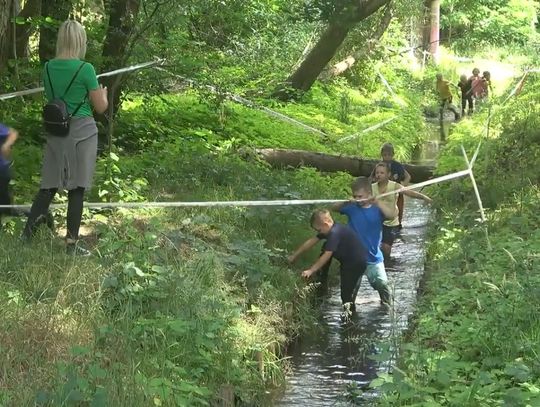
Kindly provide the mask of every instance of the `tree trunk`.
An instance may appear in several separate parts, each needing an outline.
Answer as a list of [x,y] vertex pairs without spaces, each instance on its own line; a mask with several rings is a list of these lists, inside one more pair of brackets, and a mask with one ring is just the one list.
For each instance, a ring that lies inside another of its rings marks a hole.
[[3,71],[7,66],[10,55],[12,55],[12,39],[11,35],[12,29],[12,24],[11,20],[14,14],[13,13],[15,4],[15,0],[0,0],[0,67],[0,71]]
[[[30,23],[26,22],[23,24],[16,24],[15,33],[16,37],[16,58],[28,58],[28,49],[29,39],[35,29]],[[40,0],[28,0],[25,4],[23,10],[19,13],[17,17],[22,17],[26,19],[41,15],[42,1]]]
[[[305,91],[309,90],[324,68],[333,57],[341,45],[352,28],[358,23],[373,14],[381,7],[390,2],[390,0],[356,0],[350,3],[348,7],[344,6],[330,22],[327,28],[323,33],[317,43],[310,52],[295,72],[294,71],[284,83],[296,90]],[[284,88],[276,90],[274,96],[284,100],[290,99],[293,95]]]
[[[362,159],[357,157],[338,155],[334,155],[298,150],[274,149],[257,149],[256,152],[260,157],[274,167],[279,168],[308,166],[313,167],[323,172],[346,172],[354,176],[369,176],[372,172],[379,160]],[[410,173],[412,182],[416,183],[428,180],[433,176],[434,167],[418,165],[404,164],[405,169]]]
[[[132,36],[139,11],[140,4],[140,0],[111,0],[106,11],[109,15],[109,21],[102,54],[103,58],[102,71],[106,71],[121,68],[129,57],[126,53]],[[114,113],[117,109],[120,102],[120,91],[121,75],[113,77],[107,77],[103,79],[103,84],[109,88],[109,100]]]
[[430,21],[430,52],[435,63],[438,64],[439,58],[440,29],[440,0],[432,0],[431,4]]
[[386,31],[392,19],[392,11],[391,2],[386,7],[384,13],[378,26],[370,36],[367,42],[367,47],[356,53],[335,64],[326,72],[320,76],[326,80],[327,80],[340,75],[350,68],[359,60],[369,55],[373,50],[375,46],[380,40]]
[[[45,23],[40,27],[39,52],[39,57],[41,62],[43,63],[55,57],[57,35],[59,26],[57,24]],[[42,0],[41,5],[42,17],[49,17],[61,23],[68,18],[72,9],[72,0]]]
[[333,57],[351,29],[338,21],[330,24],[306,58],[295,72],[287,79],[288,85],[297,90],[305,91],[309,90],[321,72],[327,64]]

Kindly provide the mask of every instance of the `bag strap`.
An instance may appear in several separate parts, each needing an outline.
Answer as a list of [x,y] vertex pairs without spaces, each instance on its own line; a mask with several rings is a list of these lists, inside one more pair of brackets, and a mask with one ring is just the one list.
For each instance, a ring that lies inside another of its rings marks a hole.
[[52,96],[54,100],[55,98],[54,93],[54,89],[52,84],[49,71],[48,62],[45,65],[47,76],[50,88],[51,88]]
[[[80,65],[77,70],[73,76],[66,89],[62,97],[59,98],[63,99],[67,93],[78,75],[82,68],[85,64],[84,60]],[[50,81],[50,77],[49,75],[49,79]]]
[[[63,100],[64,96],[65,96],[72,85],[82,68],[82,67],[87,63],[83,61],[78,68],[68,85],[62,97],[59,98]],[[54,100],[55,97],[54,92],[54,90],[51,80],[49,71],[48,62],[47,62],[45,66],[48,79],[52,94]],[[70,115],[70,117],[74,116],[79,110],[85,102],[88,96],[88,91],[87,93],[82,101],[78,104],[76,108]]]

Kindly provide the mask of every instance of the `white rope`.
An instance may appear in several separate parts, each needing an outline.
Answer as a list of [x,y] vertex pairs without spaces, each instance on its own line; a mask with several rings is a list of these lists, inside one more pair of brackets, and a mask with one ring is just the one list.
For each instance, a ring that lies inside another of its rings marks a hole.
[[[104,202],[90,203],[85,203],[85,208],[129,208],[133,209],[148,208],[193,207],[256,207],[279,206],[293,206],[306,205],[329,204],[347,201],[343,199],[313,199],[309,200],[266,200],[244,201],[216,201],[172,202],[114,202],[108,203]],[[377,196],[379,198],[409,190],[421,188],[430,185],[469,175],[472,171],[468,169],[428,180],[420,183],[401,188],[398,190],[385,193]],[[22,205],[0,205],[0,208],[27,209],[31,207],[29,203]],[[64,208],[68,204],[54,204],[49,207],[55,209]]]
[[[163,64],[165,60],[163,59],[159,59],[152,61],[130,66],[128,67],[122,68],[108,72],[97,75],[98,78],[111,76],[142,69],[153,66]],[[31,89],[13,92],[0,95],[0,100],[5,100],[16,97],[28,95],[44,91],[44,87],[39,87]]]
[[[271,116],[283,121],[291,123],[324,137],[328,137],[328,134],[320,130],[299,121],[284,114],[268,108],[257,104],[241,96],[228,92],[223,92],[230,100],[246,106],[252,108],[260,110]],[[158,68],[157,69],[164,72],[185,82],[192,86],[197,86],[205,88],[209,90],[213,93],[219,93],[216,87],[209,85],[200,85],[194,80],[173,73],[163,68]]]
[[342,138],[338,140],[337,139],[337,143],[345,142],[346,141],[357,138],[363,134],[376,130],[395,120],[401,116],[396,115],[383,121],[369,127],[359,132]]

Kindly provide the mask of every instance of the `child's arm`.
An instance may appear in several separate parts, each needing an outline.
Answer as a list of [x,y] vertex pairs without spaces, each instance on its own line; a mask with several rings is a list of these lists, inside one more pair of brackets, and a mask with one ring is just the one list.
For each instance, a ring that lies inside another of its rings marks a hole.
[[410,181],[411,181],[411,177],[410,173],[406,170],[404,168],[404,178],[402,182],[402,185],[405,186],[409,185]]
[[325,251],[319,258],[311,267],[307,269],[302,272],[302,277],[308,278],[316,272],[328,262],[331,258],[334,252],[330,251]]
[[1,152],[2,156],[7,157],[8,157],[11,151],[11,149],[18,137],[18,132],[10,127],[8,135],[6,139],[1,148]]
[[342,208],[349,204],[353,204],[359,202],[353,199],[352,199],[344,201],[335,203],[336,204],[331,205],[330,209],[335,212],[340,212]]
[[380,200],[374,199],[373,202],[381,211],[385,219],[392,219],[398,216],[398,211],[396,206],[388,204]]
[[292,255],[288,256],[288,259],[289,263],[294,263],[300,255],[309,250],[317,244],[320,240],[318,237],[312,237],[304,242]]
[[419,199],[421,199],[427,202],[428,203],[432,203],[432,199],[422,193],[411,190],[407,190],[402,192],[403,194],[412,198]]

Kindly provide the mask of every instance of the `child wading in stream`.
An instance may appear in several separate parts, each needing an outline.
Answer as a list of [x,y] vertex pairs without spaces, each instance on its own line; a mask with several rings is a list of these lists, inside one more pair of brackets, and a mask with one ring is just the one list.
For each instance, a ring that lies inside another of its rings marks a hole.
[[321,240],[326,240],[323,249],[323,253],[315,263],[310,267],[302,272],[302,277],[309,278],[323,268],[326,263],[330,262],[333,257],[337,259],[340,263],[340,274],[341,298],[345,311],[349,310],[351,312],[355,312],[355,301],[360,284],[361,277],[366,268],[366,259],[365,250],[358,238],[352,229],[345,225],[335,223],[330,213],[326,210],[315,210],[312,215],[310,222],[312,227],[317,233],[317,235],[305,241],[288,259],[290,263],[294,263],[299,256],[313,247]]
[[365,177],[360,177],[355,180],[351,186],[353,199],[351,201],[334,205],[332,209],[340,212],[348,217],[348,224],[353,229],[367,251],[367,265],[366,272],[369,283],[374,289],[378,291],[382,305],[389,307],[391,303],[391,295],[389,287],[388,287],[383,255],[380,248],[382,235],[383,221],[386,219],[392,219],[397,216],[397,210],[394,205],[390,205],[386,202],[377,200],[372,196],[371,183],[369,179]]
[[439,72],[436,76],[436,89],[439,95],[440,101],[440,120],[442,123],[444,116],[444,111],[448,109],[452,111],[455,117],[455,121],[458,121],[460,119],[460,115],[456,107],[452,103],[453,97],[450,88],[450,83],[446,80],[444,80],[443,75]]
[[[390,176],[390,169],[387,163],[381,162],[376,165],[375,170],[375,178],[377,182],[372,184],[372,193],[376,196],[389,192],[396,191],[403,186],[400,184],[389,180]],[[397,215],[385,221],[383,225],[383,230],[381,248],[384,255],[385,259],[389,259],[391,254],[391,249],[394,241],[400,230],[400,225],[398,216]],[[416,191],[409,190],[402,193],[412,198],[421,199],[429,203],[433,202],[429,197]],[[391,206],[395,207],[397,213],[397,207],[398,193],[396,193],[380,198],[380,200]]]
[[[387,163],[390,169],[390,180],[396,182],[405,186],[409,185],[411,179],[411,175],[407,172],[403,165],[394,159],[394,154],[395,154],[393,145],[390,143],[384,143],[381,149],[381,157],[383,162]],[[397,205],[399,213],[398,216],[400,229],[402,224],[404,205],[404,198],[402,192],[398,196]],[[372,174],[372,179],[376,178],[375,177],[375,168]]]

